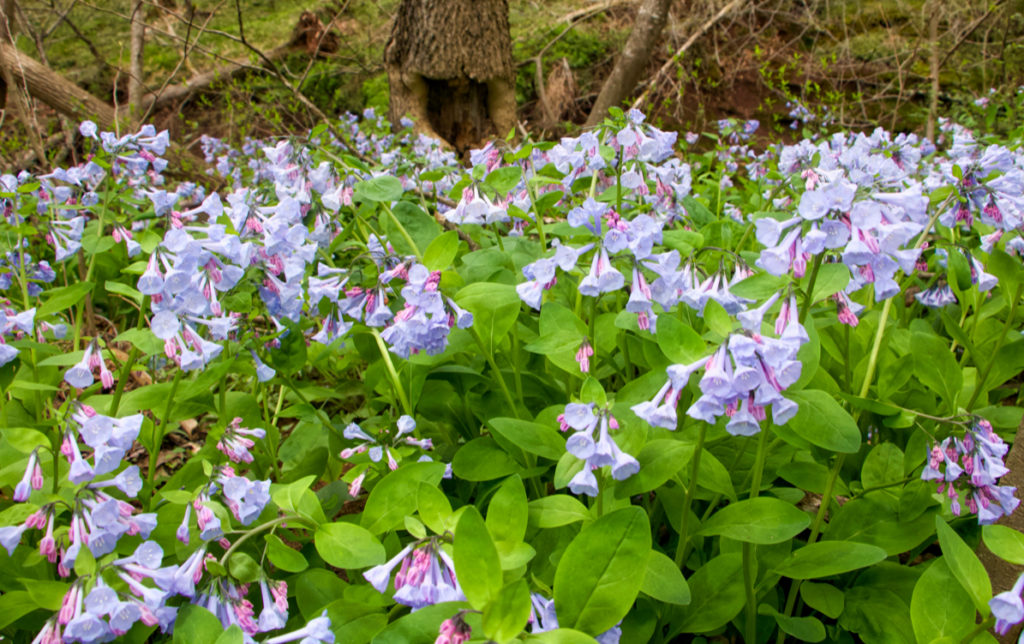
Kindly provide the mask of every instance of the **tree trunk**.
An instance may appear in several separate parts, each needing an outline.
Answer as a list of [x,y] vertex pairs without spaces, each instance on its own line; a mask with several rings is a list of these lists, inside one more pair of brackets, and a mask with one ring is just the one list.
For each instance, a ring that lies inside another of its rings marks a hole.
[[81,120],[88,119],[92,120],[102,129],[112,130],[115,120],[115,113],[112,107],[58,74],[46,66],[19,51],[9,43],[0,42],[0,62],[4,75],[10,74],[13,84],[27,87],[29,94],[62,114]]
[[145,31],[145,18],[142,0],[132,0],[130,19],[130,64],[128,90],[130,117],[134,123],[143,116],[142,103],[144,93],[143,80],[144,69],[143,58]]
[[507,0],[402,0],[385,53],[391,96],[389,119],[397,126],[403,117],[409,116],[414,120],[417,130],[443,139],[462,152],[493,136],[504,137],[515,125],[514,70],[512,62]]
[[628,40],[611,73],[604,83],[586,122],[586,126],[593,126],[599,123],[607,116],[609,108],[618,105],[628,98],[638,83],[654,48],[660,37],[666,22],[671,0],[643,0]]

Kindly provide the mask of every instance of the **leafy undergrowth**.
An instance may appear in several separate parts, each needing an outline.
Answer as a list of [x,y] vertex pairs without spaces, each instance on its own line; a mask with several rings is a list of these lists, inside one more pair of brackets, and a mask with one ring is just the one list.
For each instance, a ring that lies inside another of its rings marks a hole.
[[3,310],[0,350],[0,592],[0,633],[17,641],[361,642],[666,642],[708,637],[731,640],[987,641],[1023,617],[1019,588],[994,588],[974,551],[980,542],[1009,563],[1024,564],[1024,535],[994,523],[1019,505],[1002,462],[1021,417],[1024,165],[1018,138],[998,142],[946,123],[938,147],[912,135],[834,133],[755,153],[747,144],[757,124],[723,122],[702,153],[630,112],[574,139],[478,149],[468,170],[431,141],[388,129],[372,112],[319,126],[306,136],[247,142],[242,148],[204,139],[209,171],[227,186],[219,192],[167,180],[167,135],[150,128],[121,137],[80,126],[89,162],[43,175],[0,176]]

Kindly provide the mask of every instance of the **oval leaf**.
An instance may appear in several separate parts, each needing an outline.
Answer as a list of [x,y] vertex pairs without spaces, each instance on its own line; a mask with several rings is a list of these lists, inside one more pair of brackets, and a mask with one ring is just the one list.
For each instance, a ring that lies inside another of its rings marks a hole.
[[782,500],[771,497],[759,497],[731,504],[715,513],[701,528],[698,534],[725,536],[740,541],[759,544],[774,544],[783,542],[797,535],[810,525],[810,518],[805,512]]
[[332,566],[346,569],[367,567],[383,563],[385,559],[385,549],[378,539],[366,529],[354,524],[338,522],[320,526],[315,535],[315,546],[322,558]]
[[795,579],[808,579],[832,576],[872,565],[885,559],[887,555],[885,550],[871,545],[845,541],[822,541],[801,548],[793,553],[774,569],[777,574]]

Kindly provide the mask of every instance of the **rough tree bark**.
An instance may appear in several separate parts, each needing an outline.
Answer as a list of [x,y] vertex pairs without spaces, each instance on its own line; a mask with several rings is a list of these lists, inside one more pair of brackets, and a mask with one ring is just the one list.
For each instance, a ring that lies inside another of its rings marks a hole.
[[145,17],[142,0],[132,0],[130,20],[130,64],[128,89],[130,116],[133,121],[140,119],[143,113],[142,108],[142,101],[144,93],[143,78],[144,71],[143,54],[145,34]]
[[391,97],[389,118],[395,124],[408,114],[415,122],[418,130],[445,140],[461,152],[492,136],[504,137],[515,125],[514,67],[512,61],[507,0],[403,0],[399,8],[385,52]]
[[599,123],[607,116],[609,108],[620,104],[630,95],[640,80],[655,46],[658,41],[666,23],[671,0],[644,0],[640,7],[632,30],[623,51],[618,58],[612,72],[605,81],[586,121],[586,126],[593,126]]

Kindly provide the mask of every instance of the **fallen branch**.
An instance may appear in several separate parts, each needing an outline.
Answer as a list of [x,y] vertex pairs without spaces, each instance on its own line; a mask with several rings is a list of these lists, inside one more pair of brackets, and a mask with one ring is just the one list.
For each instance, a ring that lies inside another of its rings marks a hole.
[[744,1],[742,0],[732,0],[721,9],[709,20],[702,25],[696,32],[692,34],[673,56],[665,63],[651,79],[644,90],[632,105],[632,109],[639,109],[647,100],[652,90],[656,87],[672,68],[676,66],[683,55],[695,42],[730,12]]

